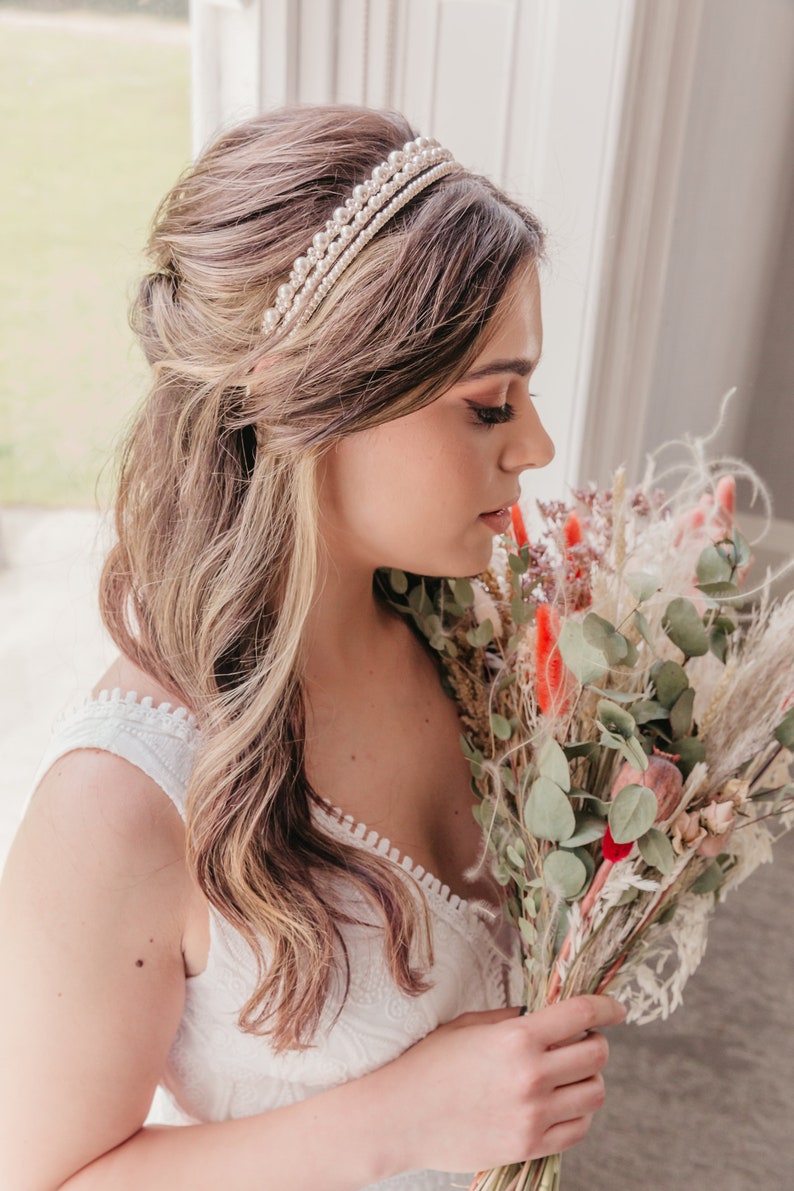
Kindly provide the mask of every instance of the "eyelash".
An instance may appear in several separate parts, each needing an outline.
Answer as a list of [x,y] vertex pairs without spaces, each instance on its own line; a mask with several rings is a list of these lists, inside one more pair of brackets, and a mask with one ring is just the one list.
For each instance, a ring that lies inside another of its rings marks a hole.
[[[516,414],[515,407],[506,402],[503,406],[480,406],[474,405],[470,406],[474,415],[475,424],[490,430],[494,425],[505,424],[513,420]],[[530,392],[529,396],[533,399],[538,395]]]

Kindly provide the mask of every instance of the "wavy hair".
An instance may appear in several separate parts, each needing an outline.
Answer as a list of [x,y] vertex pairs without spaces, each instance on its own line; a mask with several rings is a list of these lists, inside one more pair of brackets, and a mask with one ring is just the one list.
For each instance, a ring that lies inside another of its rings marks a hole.
[[[351,974],[341,925],[380,926],[393,980],[409,996],[426,991],[433,955],[427,906],[389,860],[335,840],[317,826],[310,809],[318,797],[304,773],[303,627],[319,584],[317,462],[338,439],[425,406],[465,374],[516,269],[542,256],[542,231],[536,219],[485,179],[459,169],[429,186],[382,228],[333,288],[308,323],[289,340],[262,342],[261,319],[296,259],[357,182],[416,133],[400,115],[357,108],[306,106],[260,115],[226,132],[188,169],[158,207],[147,247],[152,269],[141,282],[130,317],[153,374],[150,393],[122,448],[116,511],[117,540],[102,571],[100,599],[104,623],[122,652],[181,698],[199,719],[201,746],[189,787],[187,814],[187,861],[210,904],[247,938],[258,963],[257,987],[239,1014],[243,1031],[268,1034],[275,1051],[309,1046],[341,965],[346,998]],[[375,914],[374,922],[344,912],[332,897],[338,880]]]

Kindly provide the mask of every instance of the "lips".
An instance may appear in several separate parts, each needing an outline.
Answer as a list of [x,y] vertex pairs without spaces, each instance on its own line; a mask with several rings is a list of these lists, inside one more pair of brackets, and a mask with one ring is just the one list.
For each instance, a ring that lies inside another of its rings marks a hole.
[[485,523],[494,534],[502,534],[506,532],[510,524],[511,518],[511,505],[507,505],[493,511],[481,514],[479,519]]

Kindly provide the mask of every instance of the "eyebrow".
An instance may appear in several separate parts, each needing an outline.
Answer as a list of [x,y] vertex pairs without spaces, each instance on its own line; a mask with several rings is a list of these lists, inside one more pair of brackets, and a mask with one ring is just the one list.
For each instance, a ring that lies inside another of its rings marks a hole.
[[507,360],[498,360],[466,374],[462,379],[463,383],[502,373],[510,373],[525,377],[529,376],[538,362],[523,358],[516,358]]

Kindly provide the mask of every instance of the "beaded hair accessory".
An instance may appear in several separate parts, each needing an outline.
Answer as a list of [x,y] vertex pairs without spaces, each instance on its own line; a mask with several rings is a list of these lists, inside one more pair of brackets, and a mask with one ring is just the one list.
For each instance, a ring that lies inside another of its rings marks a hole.
[[383,225],[418,193],[458,166],[451,154],[434,139],[421,136],[389,154],[388,159],[373,169],[370,179],[355,186],[352,193],[315,236],[306,255],[296,258],[287,282],[278,287],[275,305],[266,311],[262,320],[262,331],[266,336],[291,326],[290,335],[306,322],[339,277]]

